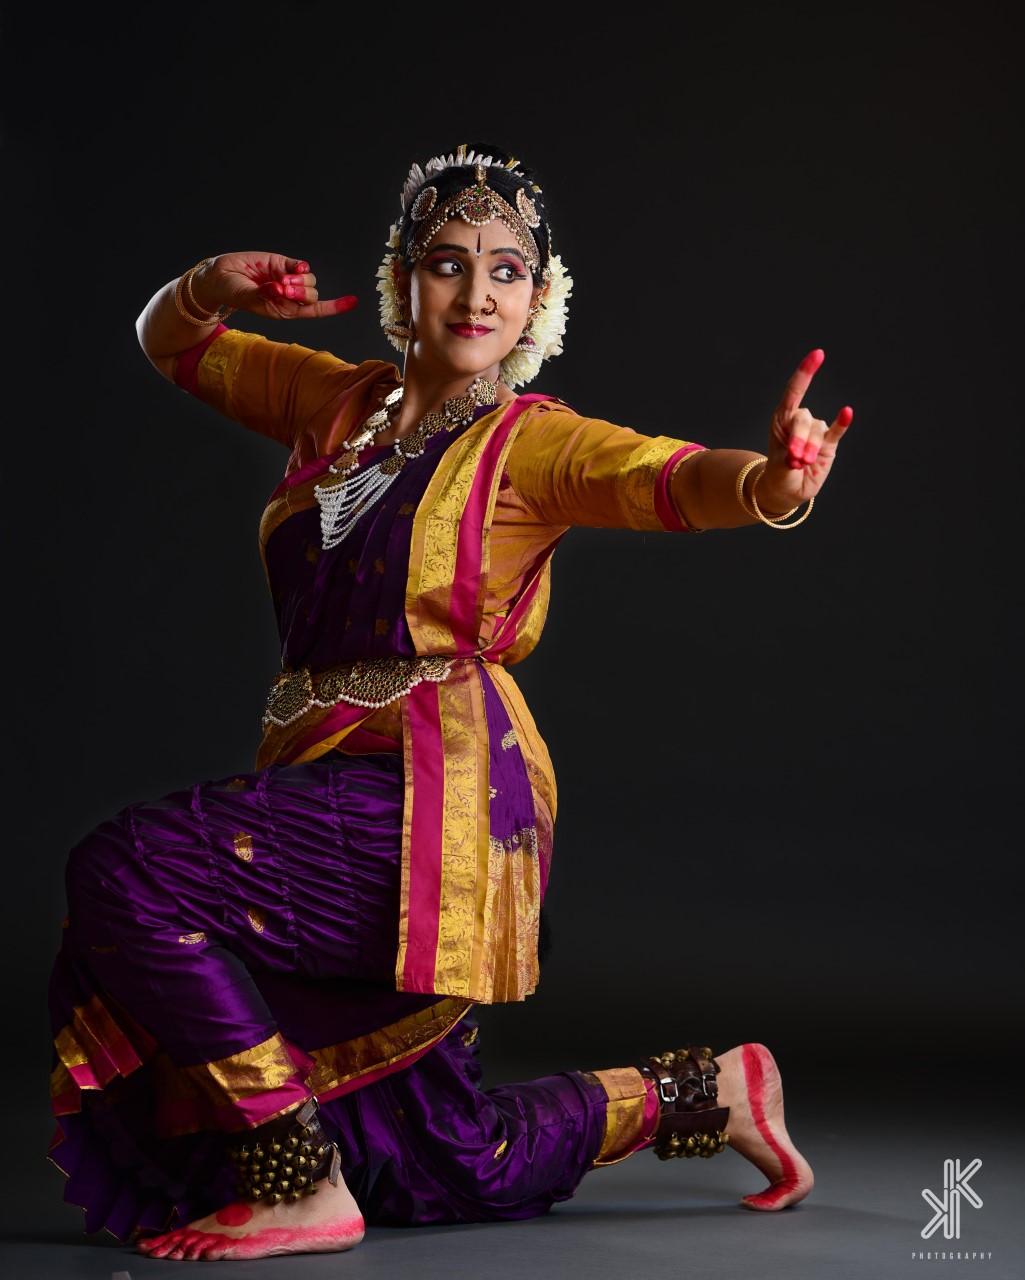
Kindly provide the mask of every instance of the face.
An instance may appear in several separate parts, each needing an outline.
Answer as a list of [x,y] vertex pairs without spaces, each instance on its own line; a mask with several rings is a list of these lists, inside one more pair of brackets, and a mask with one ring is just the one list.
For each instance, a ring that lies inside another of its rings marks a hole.
[[[530,271],[511,231],[497,218],[480,228],[471,226],[458,217],[443,224],[410,275],[400,275],[399,291],[408,301],[415,327],[414,357],[420,362],[454,377],[481,373],[497,381],[500,362],[514,347],[527,324],[530,305],[541,290],[533,285]],[[474,328],[468,324],[471,313],[478,318]]]

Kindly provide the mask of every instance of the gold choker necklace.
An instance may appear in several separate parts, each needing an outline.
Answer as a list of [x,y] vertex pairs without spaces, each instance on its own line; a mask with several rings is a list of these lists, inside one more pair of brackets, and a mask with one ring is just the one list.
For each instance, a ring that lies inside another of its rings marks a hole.
[[440,411],[429,411],[407,435],[393,442],[391,454],[353,477],[358,465],[358,453],[392,424],[391,406],[401,404],[404,388],[396,388],[387,396],[383,405],[367,419],[359,433],[341,446],[348,454],[343,462],[330,464],[327,471],[338,478],[332,482],[315,486],[314,493],[320,507],[323,550],[331,549],[345,538],[368,505],[373,502],[388,488],[408,460],[422,455],[429,439],[443,428],[450,431],[471,421],[474,412],[480,405],[494,405],[497,401],[497,384],[477,376],[465,393],[446,399]]

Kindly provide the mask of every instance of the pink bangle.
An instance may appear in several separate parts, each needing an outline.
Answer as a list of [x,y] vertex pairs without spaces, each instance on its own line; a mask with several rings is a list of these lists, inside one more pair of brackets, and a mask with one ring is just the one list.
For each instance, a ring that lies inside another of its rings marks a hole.
[[198,396],[197,376],[199,363],[208,346],[223,332],[229,328],[222,323],[218,323],[215,329],[198,343],[178,355],[176,363],[174,379],[177,385],[191,394]]

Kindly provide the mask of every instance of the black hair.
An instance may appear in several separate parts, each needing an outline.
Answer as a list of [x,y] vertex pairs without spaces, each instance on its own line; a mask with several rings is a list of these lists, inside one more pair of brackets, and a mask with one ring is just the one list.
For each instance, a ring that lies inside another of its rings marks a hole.
[[[530,230],[538,251],[539,265],[532,273],[533,284],[540,286],[543,282],[542,272],[548,264],[551,252],[551,235],[541,185],[534,171],[518,161],[510,168],[494,167],[508,165],[515,156],[487,140],[463,143],[467,154],[471,151],[477,156],[492,157],[492,165],[487,167],[487,185],[516,208],[516,191],[523,188],[534,205],[540,219],[539,226]],[[446,168],[440,173],[432,173],[422,185],[435,187],[438,193],[437,206],[456,193],[476,183],[475,166],[471,164]],[[409,213],[420,187],[411,194],[408,207],[401,220],[399,254],[404,268],[408,271],[415,265],[408,255],[416,226]],[[440,155],[455,154],[458,149],[454,147]]]

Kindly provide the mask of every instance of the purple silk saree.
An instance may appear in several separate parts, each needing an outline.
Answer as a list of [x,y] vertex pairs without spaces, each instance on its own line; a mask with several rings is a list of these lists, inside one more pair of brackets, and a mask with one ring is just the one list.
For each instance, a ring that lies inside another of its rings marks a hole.
[[[404,782],[402,751],[347,754],[333,750],[312,760],[271,765],[128,806],[86,835],[70,853],[67,875],[69,914],[49,990],[55,1052],[51,1091],[57,1126],[49,1157],[68,1177],[64,1198],[85,1208],[87,1231],[105,1227],[119,1238],[192,1220],[233,1198],[220,1135],[263,1122],[315,1092],[341,1146],[345,1177],[368,1223],[413,1224],[532,1217],[571,1195],[585,1172],[647,1145],[655,1113],[652,1095],[635,1071],[562,1074],[482,1092],[471,1001],[396,988]],[[403,610],[411,517],[452,434],[440,434],[398,477],[337,548],[321,550],[318,508],[298,511],[279,522],[265,541],[266,562],[286,665],[321,669],[350,657],[415,653]],[[501,749],[513,727],[484,663],[473,663],[488,727],[494,806],[492,829],[511,852],[534,818],[530,787],[518,753]],[[327,469],[320,458],[279,486],[280,491]]]

